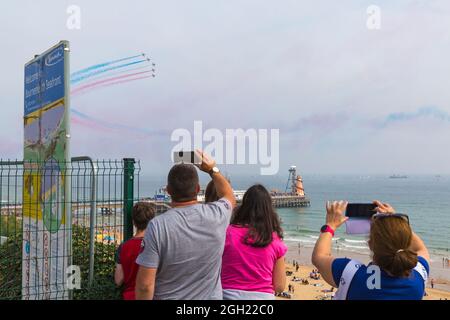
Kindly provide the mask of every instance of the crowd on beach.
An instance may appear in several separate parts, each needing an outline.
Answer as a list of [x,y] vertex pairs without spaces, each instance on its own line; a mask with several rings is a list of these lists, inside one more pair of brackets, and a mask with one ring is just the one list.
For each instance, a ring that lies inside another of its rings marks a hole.
[[[124,300],[181,300],[223,299],[228,300],[273,300],[276,296],[289,297],[296,289],[289,282],[286,293],[287,275],[285,259],[287,247],[283,240],[283,233],[279,216],[273,207],[270,194],[264,186],[259,184],[253,185],[246,191],[241,204],[237,206],[232,187],[227,179],[223,176],[212,158],[201,151],[197,151],[202,164],[179,163],[170,168],[167,179],[167,191],[172,198],[171,209],[157,217],[152,203],[139,202],[133,207],[132,218],[136,232],[134,237],[119,245],[116,257],[115,283],[122,287]],[[331,201],[326,204],[323,226],[311,257],[314,268],[309,275],[310,280],[323,279],[331,288],[325,290],[337,300],[405,299],[418,300],[423,298],[429,273],[429,253],[423,241],[412,231],[408,215],[396,213],[393,206],[374,200],[376,211],[372,218],[368,243],[374,261],[366,265],[353,259],[334,257],[332,253],[332,239],[336,230],[347,221],[345,214],[347,201]],[[205,203],[199,203],[196,198],[200,190],[198,169],[212,177],[205,191]],[[372,286],[368,285],[377,269],[379,278]],[[309,284],[308,279],[292,277],[292,281]],[[294,270],[299,271],[299,262],[293,261]]]

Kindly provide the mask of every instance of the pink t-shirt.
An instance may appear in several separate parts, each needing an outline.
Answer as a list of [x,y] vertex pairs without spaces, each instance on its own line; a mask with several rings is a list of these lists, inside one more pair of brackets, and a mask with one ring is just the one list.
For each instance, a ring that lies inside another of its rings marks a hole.
[[224,251],[222,261],[222,270],[221,277],[223,289],[230,289],[259,292],[274,293],[272,281],[273,270],[277,260],[285,255],[287,251],[287,247],[274,231],[273,240],[271,244],[264,248],[255,247],[245,244],[243,240],[249,228],[235,225],[230,225],[227,230]]

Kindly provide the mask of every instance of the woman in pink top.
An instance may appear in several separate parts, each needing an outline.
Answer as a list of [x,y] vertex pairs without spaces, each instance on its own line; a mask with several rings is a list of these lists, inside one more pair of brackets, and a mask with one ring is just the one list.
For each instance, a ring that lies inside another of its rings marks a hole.
[[246,191],[242,203],[235,211],[231,219],[231,223],[227,230],[226,239],[222,262],[222,271],[221,276],[224,300],[274,299],[274,293],[284,291],[286,280],[284,257],[288,247],[282,242],[282,231],[279,218],[272,205],[271,196],[263,185],[254,185]]

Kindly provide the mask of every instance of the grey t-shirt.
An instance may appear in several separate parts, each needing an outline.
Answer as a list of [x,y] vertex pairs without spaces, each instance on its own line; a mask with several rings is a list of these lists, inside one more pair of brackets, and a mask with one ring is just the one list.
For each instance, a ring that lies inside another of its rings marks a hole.
[[230,221],[232,209],[230,202],[223,197],[219,201],[207,204],[197,204],[185,207],[173,208],[151,220],[148,226],[142,243],[143,248],[135,263],[148,268],[157,268],[154,299],[161,300],[176,300],[185,299],[189,300],[222,299],[222,290],[220,277],[223,251],[227,227]]

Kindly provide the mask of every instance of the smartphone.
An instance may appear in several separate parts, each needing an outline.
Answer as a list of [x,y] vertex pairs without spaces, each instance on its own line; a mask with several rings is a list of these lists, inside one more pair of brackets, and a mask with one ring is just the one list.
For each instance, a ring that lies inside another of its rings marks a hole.
[[202,163],[201,155],[200,157],[196,152],[192,151],[177,151],[173,153],[173,160],[175,164],[183,163],[200,164]]
[[372,203],[349,203],[347,206],[346,213],[345,215],[350,218],[370,218],[376,213],[375,208],[376,210],[376,206]]
[[371,203],[348,203],[345,215],[349,218],[346,222],[346,234],[363,235],[368,235],[370,232],[371,218],[376,212],[375,210],[376,206]]

